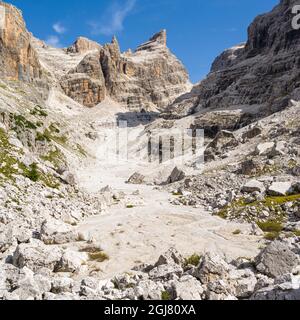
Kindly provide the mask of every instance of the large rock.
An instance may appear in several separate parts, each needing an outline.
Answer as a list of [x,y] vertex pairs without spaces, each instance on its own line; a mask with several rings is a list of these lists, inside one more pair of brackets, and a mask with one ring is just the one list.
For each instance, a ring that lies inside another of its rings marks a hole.
[[273,278],[281,276],[292,272],[295,267],[299,264],[299,257],[290,249],[288,245],[282,242],[278,241],[274,241],[269,245],[257,256],[256,261],[256,267],[258,271]]
[[59,244],[63,244],[71,242],[74,242],[78,237],[77,232],[74,231],[73,227],[55,219],[48,219],[43,222],[40,233],[41,239],[44,243],[48,245]]
[[242,188],[242,192],[249,193],[259,192],[261,193],[265,192],[265,187],[263,183],[259,181],[255,180],[251,180],[245,184]]
[[60,272],[70,272],[72,273],[76,271],[79,271],[82,265],[87,262],[88,258],[87,254],[85,253],[76,252],[71,250],[66,250],[63,254],[59,262],[56,266],[56,267],[55,271]]
[[208,144],[207,148],[210,149],[210,148],[216,150],[225,150],[228,148],[232,148],[238,146],[239,143],[235,136],[233,132],[224,130],[221,130],[216,136],[212,142]]
[[170,248],[167,252],[161,255],[155,265],[155,267],[158,267],[162,265],[173,264],[181,265],[184,261],[184,260],[181,254],[174,248]]
[[200,280],[201,280],[202,284],[207,284],[218,280],[227,277],[228,273],[230,269],[229,265],[218,255],[212,253],[208,253],[203,257],[199,266],[194,270],[193,275],[195,277]]
[[271,185],[268,189],[268,194],[272,196],[283,196],[287,195],[292,188],[292,183],[290,182],[275,182],[271,184]]
[[15,251],[13,255],[13,265],[19,268],[27,267],[35,272],[43,268],[49,269],[52,271],[54,271],[58,264],[62,256],[62,250],[54,246],[47,246],[42,242],[38,240],[31,240],[31,242],[27,244],[20,244]]
[[177,167],[175,167],[168,178],[164,184],[171,184],[180,181],[184,179],[186,175],[184,171],[183,171]]
[[161,279],[165,281],[174,278],[174,276],[181,277],[183,273],[183,271],[182,267],[177,264],[173,263],[174,264],[169,264],[161,265],[153,269],[149,272],[149,275],[150,279],[155,280]]
[[132,184],[143,184],[145,179],[145,178],[146,177],[141,174],[136,172],[137,173],[135,173],[128,179],[127,183]]
[[134,292],[136,296],[139,300],[162,300],[162,293],[165,291],[164,287],[161,283],[152,281],[150,280],[140,281],[139,284],[134,288]]
[[180,280],[175,280],[171,282],[171,287],[172,295],[174,300],[193,300],[197,301],[202,300],[202,296],[204,292],[204,290],[200,282],[192,276],[186,275],[179,279]]
[[262,143],[258,145],[257,146],[255,151],[255,155],[264,156],[270,155],[272,152],[275,146],[275,143],[273,142],[265,142],[267,143]]

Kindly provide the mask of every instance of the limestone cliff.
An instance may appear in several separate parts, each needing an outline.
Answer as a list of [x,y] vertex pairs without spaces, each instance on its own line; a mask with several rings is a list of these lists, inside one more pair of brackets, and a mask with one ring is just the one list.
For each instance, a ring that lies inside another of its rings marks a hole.
[[27,30],[21,13],[18,9],[11,5],[0,1],[0,76],[5,79],[14,80],[31,81],[42,77],[42,69],[36,53],[31,44],[31,36]]
[[300,65],[299,61],[300,41],[300,31],[292,29],[292,7],[299,1],[293,0],[281,0],[279,5],[274,8],[271,12],[257,17],[249,27],[247,43],[227,50],[214,61],[210,74],[203,81],[195,86],[189,94],[184,95],[177,99],[175,103],[168,107],[167,117],[179,117],[194,113],[199,113],[198,117],[202,118],[201,114],[217,110],[225,110],[231,112],[238,110],[240,121],[228,124],[229,129],[249,122],[253,119],[267,115],[286,107],[290,99],[300,100]]
[[114,37],[111,43],[107,44],[102,47],[99,46],[99,51],[90,52],[80,63],[61,79],[61,86],[67,95],[86,106],[92,107],[103,101],[106,96],[110,97],[125,106],[131,111],[152,110],[161,109],[175,100],[175,98],[189,90],[190,86],[188,75],[184,67],[181,63],[169,50],[166,45],[166,31],[161,31],[144,44],[138,47],[134,53],[129,52],[121,53],[117,39]]

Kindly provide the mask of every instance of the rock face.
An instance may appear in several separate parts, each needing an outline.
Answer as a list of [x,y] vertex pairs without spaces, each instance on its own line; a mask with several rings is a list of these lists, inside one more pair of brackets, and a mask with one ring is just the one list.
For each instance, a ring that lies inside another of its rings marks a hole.
[[42,69],[36,53],[31,44],[31,36],[26,29],[25,23],[21,13],[18,9],[11,5],[0,1],[0,76],[6,79],[12,80],[31,81],[35,79],[40,79],[42,76]]
[[67,52],[72,53],[78,53],[83,54],[89,51],[98,50],[102,49],[101,48],[101,45],[100,45],[96,42],[90,40],[84,37],[79,37],[75,42],[73,45],[68,48],[67,47]]
[[289,99],[298,100],[300,95],[299,86],[299,67],[300,33],[292,28],[292,7],[299,3],[295,0],[281,0],[279,5],[274,8],[271,12],[257,17],[248,29],[248,43],[227,50],[214,61],[210,74],[204,80],[194,87],[190,93],[179,98],[169,108],[169,116],[182,116],[204,110],[209,111],[217,109],[228,110],[239,109],[243,111],[240,117],[240,123],[248,123],[257,117],[275,112],[287,107]]
[[104,77],[100,63],[100,53],[98,52],[96,53],[87,55],[79,64],[76,68],[71,70],[67,75],[63,77],[61,81],[61,85],[66,94],[74,100],[78,102],[87,107],[92,107],[96,105],[105,99],[106,94],[105,81]]
[[72,70],[62,79],[61,84],[63,89],[68,96],[86,106],[92,107],[104,100],[107,95],[126,107],[131,111],[154,110],[163,108],[175,100],[176,97],[188,91],[190,84],[188,79],[188,75],[184,67],[169,50],[166,45],[166,31],[162,31],[154,36],[146,43],[138,47],[134,53],[129,52],[121,53],[117,39],[113,38],[112,42],[101,47],[96,45],[85,39],[78,40],[68,51],[81,53],[94,48],[100,50],[90,54],[83,59],[76,68]]

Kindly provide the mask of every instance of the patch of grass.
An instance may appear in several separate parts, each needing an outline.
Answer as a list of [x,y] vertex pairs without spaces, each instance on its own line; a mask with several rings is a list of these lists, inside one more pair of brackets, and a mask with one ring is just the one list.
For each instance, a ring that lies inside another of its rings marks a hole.
[[175,196],[182,196],[182,194],[178,192],[172,192],[172,195]]
[[169,292],[165,291],[164,290],[161,294],[161,299],[164,301],[170,301],[171,300],[171,296]]
[[59,149],[55,147],[55,149],[51,151],[50,150],[47,154],[40,157],[42,160],[47,161],[53,164],[55,168],[57,168],[61,165],[65,164],[66,163],[66,159],[64,155]]
[[43,132],[45,133],[37,132],[35,140],[38,142],[49,142],[51,141],[50,137],[47,132],[48,131]]
[[277,232],[273,231],[275,232],[270,232],[266,233],[264,237],[266,240],[273,241],[277,239],[279,237],[280,233],[281,232]]
[[95,261],[101,263],[107,260],[109,260],[109,256],[105,253],[101,251],[99,252],[93,253],[89,253],[89,256],[90,260]]
[[281,221],[270,220],[266,222],[257,222],[257,224],[262,231],[267,232],[271,232],[280,233],[283,229],[283,225]]
[[88,253],[89,257],[90,260],[98,262],[103,262],[107,260],[109,260],[109,256],[99,248],[92,246],[88,247],[87,247],[80,250],[80,252],[83,252]]
[[37,130],[37,126],[33,123],[32,122],[27,120],[23,115],[10,114],[11,121],[12,120],[14,120],[15,127],[12,129],[16,131],[20,128],[23,129]]
[[49,128],[50,132],[53,133],[59,134],[60,132],[60,131],[54,123],[51,123],[51,124]]
[[77,150],[82,156],[87,157],[88,154],[87,153],[84,149],[80,144],[76,144],[76,148]]
[[0,129],[0,173],[7,179],[15,181],[14,180],[14,175],[19,173],[20,170],[22,172],[25,167],[24,165],[22,166],[21,162],[17,160],[16,156],[12,155],[18,150],[9,143],[9,139],[7,133],[2,129]]
[[52,132],[51,130],[47,129],[42,133],[38,132],[36,136],[36,141],[45,142],[50,142],[51,140],[63,146],[65,146],[68,141],[68,138],[65,136],[64,135],[60,136],[57,135]]
[[35,116],[46,117],[48,116],[47,112],[44,110],[43,110],[41,106],[37,105],[33,110],[31,110],[30,114]]
[[0,89],[6,90],[7,88],[7,86],[3,84],[0,84]]
[[[254,207],[258,213],[266,209],[271,209],[276,212],[276,216],[282,220],[284,216],[284,212],[281,206],[285,204],[290,202],[294,202],[300,199],[300,193],[295,195],[284,196],[272,197],[267,197],[261,201],[257,201],[250,203],[246,203],[245,199],[241,198],[233,202],[222,209],[218,212],[218,216],[224,219],[228,218],[229,213],[238,219],[241,215],[241,213],[251,207]],[[251,222],[253,221],[248,221]]]
[[241,230],[238,229],[234,231],[233,234],[234,235],[240,235],[241,234]]
[[184,264],[184,266],[192,265],[196,267],[199,265],[201,258],[201,256],[196,254],[193,254],[193,255],[185,259]]
[[32,163],[34,164],[31,164],[29,169],[25,174],[25,176],[31,180],[31,181],[36,182],[40,180],[41,176],[38,170],[37,164],[36,163]]
[[296,237],[300,237],[300,230],[294,230],[293,233]]

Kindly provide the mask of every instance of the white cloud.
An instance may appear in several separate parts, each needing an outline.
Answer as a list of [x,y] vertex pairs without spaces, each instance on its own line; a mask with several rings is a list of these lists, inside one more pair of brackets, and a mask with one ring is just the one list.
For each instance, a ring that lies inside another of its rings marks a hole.
[[90,22],[89,24],[92,28],[91,32],[94,34],[100,34],[104,35],[109,36],[116,34],[124,29],[124,21],[126,18],[134,8],[137,0],[126,0],[125,4],[121,4],[118,2],[114,2],[107,10],[103,15],[100,23]]
[[57,22],[52,26],[54,30],[54,31],[58,33],[58,34],[62,34],[66,32],[66,28],[63,26],[61,22]]
[[54,35],[52,35],[48,37],[45,41],[47,45],[54,47],[61,47],[62,45],[60,44],[60,40],[58,36]]

